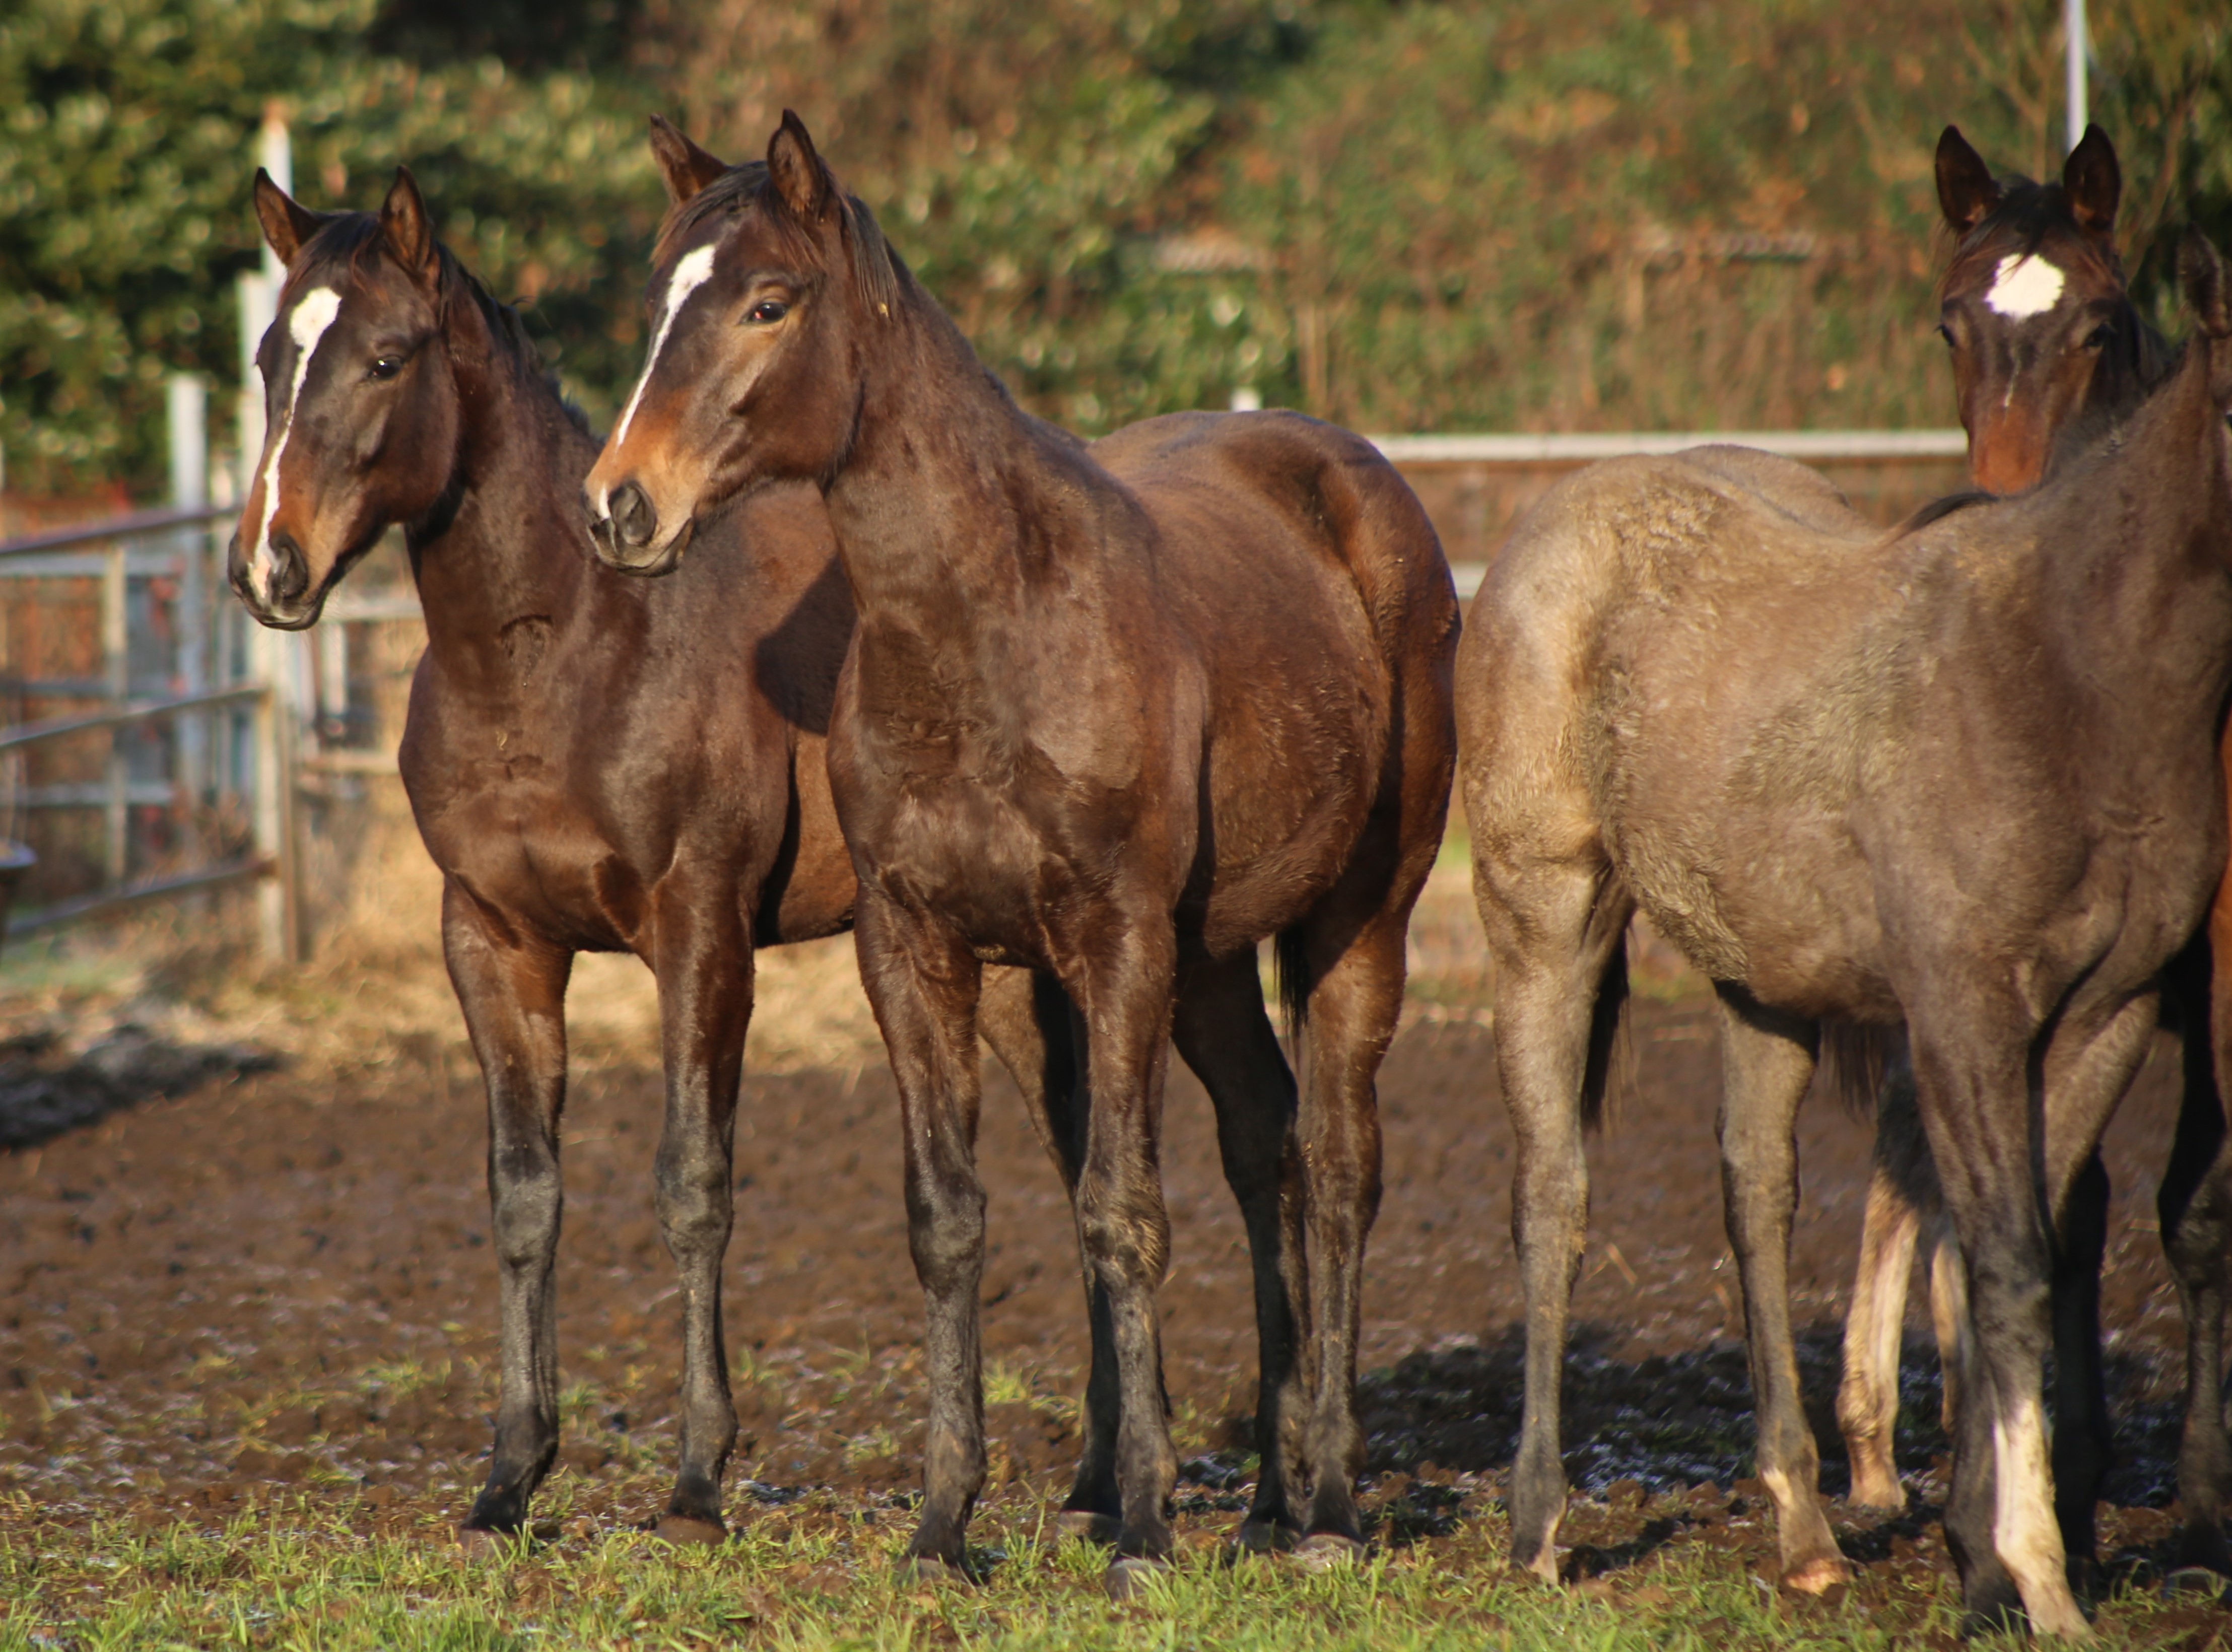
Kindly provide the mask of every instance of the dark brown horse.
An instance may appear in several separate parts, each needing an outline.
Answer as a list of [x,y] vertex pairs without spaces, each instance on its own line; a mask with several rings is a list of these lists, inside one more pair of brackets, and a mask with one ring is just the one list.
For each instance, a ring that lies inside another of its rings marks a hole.
[[[2107,136],[2094,126],[2067,160],[2060,186],[1995,177],[1953,127],[1942,135],[1937,165],[1941,208],[1962,239],[1943,283],[1944,323],[1979,484],[2008,493],[2034,487],[2060,462],[2122,421],[2171,369],[2172,352],[2129,302],[2113,235],[2121,173]],[[2158,1226],[2188,1331],[2187,1401],[2179,1470],[2180,1564],[2232,1576],[2222,1514],[2232,1480],[2232,1454],[2222,1402],[2228,1262],[2232,1262],[2232,1156],[2222,1097],[2232,1072],[2232,970],[2215,969],[2213,960],[2232,956],[2232,875],[2225,879],[2212,906],[2205,947],[2197,946],[2173,981],[2176,1016],[2185,1034],[2185,1085],[2176,1138],[2157,1194]],[[2042,307],[2008,301],[2002,282],[2036,289],[2060,282],[2055,301]],[[2090,1529],[2091,1501],[2080,1486],[2068,1500]]]
[[[1950,350],[1959,414],[1970,436],[1969,471],[1976,488],[2013,493],[2034,486],[2054,459],[2075,452],[2131,410],[2167,370],[2170,353],[2130,302],[2113,241],[2121,173],[2107,134],[2093,125],[2067,158],[2059,184],[1995,176],[1955,127],[1948,126],[1937,146],[1936,174],[1941,211],[1957,243],[1941,282],[1941,333]],[[1878,1142],[1837,1406],[1852,1467],[1852,1500],[1867,1506],[1899,1508],[1905,1500],[1893,1463],[1899,1345],[1909,1273],[1917,1238],[1929,1227],[1933,1307],[1943,1368],[1943,1417],[1950,1431],[1957,1407],[1962,1281],[1913,1100],[1911,1067],[1898,1060],[1880,1097]],[[2105,1412],[2097,1357],[2060,1368],[2057,1486],[2071,1506],[2064,1532],[2076,1562],[2090,1558],[2092,1495],[2108,1458]],[[2064,1244],[2088,1254],[2105,1245],[2106,1173],[2095,1158],[2073,1194]],[[2086,1285],[2064,1307],[2080,1327],[2097,1325],[2097,1270],[2079,1267]],[[2091,1433],[2089,1469],[2078,1461],[2080,1433]],[[2216,1093],[2203,1072],[2202,1105],[2216,1111]]]
[[1760,1419],[1758,1466],[1776,1506],[1787,1578],[1803,1588],[1844,1572],[1821,1510],[1788,1325],[1787,1251],[1794,1175],[1791,1128],[1826,1020],[1909,1027],[1920,1111],[1965,1258],[1974,1339],[1947,1529],[1974,1623],[2021,1608],[2042,1632],[2085,1638],[2054,1519],[2041,1395],[2060,1212],[2155,1028],[2161,977],[2206,910],[2222,868],[2225,806],[2215,742],[2232,671],[2232,299],[2222,260],[2196,237],[2183,261],[2201,335],[2180,369],[2105,442],[2019,500],[1969,502],[1885,535],[1803,467],[1730,447],[1597,465],[1558,486],[1519,528],[1476,601],[1458,663],[1464,786],[1480,908],[1500,969],[1496,1043],[1520,1144],[1514,1214],[1528,1296],[1528,1396],[1511,1494],[1515,1561],[1549,1572],[1565,1486],[1556,1427],[1566,1317],[1587,1198],[1581,1137],[1598,1032],[1630,915],[1639,905],[1719,988],[1727,1082],[1721,1130],[1731,1241],[1742,1273]]
[[[2130,414],[2170,367],[2172,353],[2130,303],[2113,239],[2121,177],[2112,143],[2096,125],[2067,159],[2059,185],[1994,175],[1954,126],[1942,133],[1936,159],[1940,208],[1958,243],[1943,283],[1943,332],[1953,358],[1961,415],[1972,431],[1972,477],[2020,492]],[[2207,949],[2197,947],[2169,983],[2186,1044],[2186,1084],[2177,1140],[2158,1195],[2160,1228],[2188,1324],[2188,1409],[2180,1476],[2181,1565],[2232,1571],[2222,1530],[2222,1506],[2232,1462],[2219,1403],[2224,1264],[2232,1241],[2232,1169],[2210,1041],[2197,1033],[2207,1008]],[[1852,1458],[1853,1501],[1895,1507],[1904,1500],[1892,1463],[1899,1330],[1913,1246],[1925,1224],[1931,1231],[1933,1297],[1946,1364],[1946,1426],[1953,1426],[1960,1275],[1912,1100],[1911,1072],[1887,1090],[1837,1409]],[[2060,1235],[2076,1286],[2056,1309],[2072,1318],[2064,1339],[2091,1357],[2058,1362],[2055,1474],[2063,1534],[2076,1575],[2092,1558],[2094,1494],[2110,1457],[2109,1432],[2098,1356],[2098,1259],[2105,1241],[2106,1175],[2095,1157],[2080,1178]],[[2008,295],[2051,286],[2055,300],[2040,306]]]
[[[654,345],[633,400],[588,480],[603,555],[621,567],[665,570],[723,502],[794,478],[822,488],[861,621],[830,724],[831,786],[861,880],[857,948],[904,1098],[911,1241],[927,1301],[932,1408],[916,1561],[955,1565],[984,1468],[977,1335],[983,1193],[973,1162],[978,974],[986,960],[1022,962],[1055,977],[1082,1025],[1090,1096],[1075,1202],[1095,1310],[1114,1326],[1119,1390],[1094,1403],[1091,1448],[1113,1461],[1113,1484],[1080,1487],[1120,1519],[1111,1586],[1169,1553],[1173,1459],[1156,1373],[1167,1234],[1157,1159],[1166,1041],[1172,1039],[1210,1091],[1255,1252],[1262,1352],[1261,1476],[1246,1537],[1299,1525],[1310,1557],[1352,1554],[1361,1535],[1353,1481],[1364,1448],[1353,1398],[1362,1254],[1380,1189],[1374,1074],[1398,1016],[1408,915],[1437,848],[1453,759],[1449,684],[1457,608],[1435,534],[1400,477],[1362,440],[1295,415],[1178,416],[1145,422],[1089,446],[1022,413],[832,176],[788,113],[761,164],[731,169],[674,136],[665,159],[681,193],[656,253]],[[1256,946],[1272,936],[1301,1040],[1300,1097],[1263,1010]]]
[[[720,1537],[720,1480],[736,1432],[723,1343],[719,1267],[731,1225],[731,1133],[753,990],[754,947],[839,932],[852,922],[855,882],[830,800],[822,745],[853,613],[819,496],[802,486],[769,489],[706,533],[711,552],[676,580],[650,585],[606,571],[592,556],[581,490],[596,443],[550,385],[521,327],[436,241],[409,175],[401,173],[380,214],[308,212],[259,174],[256,200],[266,236],[289,268],[276,322],[262,343],[269,435],[231,552],[232,584],[260,621],[293,630],[315,623],[329,590],[389,524],[404,523],[429,638],[413,683],[399,766],[425,845],[444,875],[444,950],[489,1092],[489,1185],[502,1288],[502,1392],[490,1476],[461,1528],[469,1544],[517,1529],[558,1445],[554,1256],[560,1224],[559,1122],[567,1079],[563,996],[576,952],[632,950],[653,969],[659,989],[667,1113],[656,1163],[658,1211],[683,1282],[682,1464],[659,1532],[678,1542]],[[1076,1086],[1065,1020],[1044,1035],[1028,976],[998,969],[987,982],[986,1037],[1016,1076],[1042,1133],[1074,1130],[1065,1110]],[[1108,1369],[1106,1331],[1097,1326],[1096,1370]]]

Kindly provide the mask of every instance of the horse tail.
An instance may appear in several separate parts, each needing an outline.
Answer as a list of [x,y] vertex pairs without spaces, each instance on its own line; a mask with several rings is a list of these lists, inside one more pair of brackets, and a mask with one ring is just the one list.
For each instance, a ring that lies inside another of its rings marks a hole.
[[1303,1033],[1307,1024],[1309,997],[1315,984],[1310,974],[1306,942],[1299,928],[1291,928],[1277,934],[1273,945],[1274,984],[1288,1040],[1299,1056]]
[[1615,946],[1593,1005],[1589,1044],[1580,1097],[1582,1128],[1593,1131],[1604,1126],[1614,1071],[1625,1077],[1632,1075],[1632,1053],[1628,1035],[1630,988],[1627,936],[1624,932]]
[[1822,1024],[1817,1066],[1818,1083],[1851,1117],[1865,1121],[1873,1119],[1880,1090],[1903,1050],[1904,1025],[1863,1024],[1833,1020]]

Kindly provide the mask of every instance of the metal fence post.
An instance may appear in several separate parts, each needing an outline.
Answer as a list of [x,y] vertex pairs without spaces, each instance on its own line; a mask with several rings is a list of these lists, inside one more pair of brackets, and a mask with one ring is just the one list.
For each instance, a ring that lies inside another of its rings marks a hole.
[[[208,472],[206,385],[198,375],[174,373],[167,380],[171,503],[178,509],[196,509],[206,503]],[[180,571],[176,605],[177,661],[173,691],[184,694],[199,693],[209,684],[209,598],[204,573],[211,534],[204,528],[184,531],[178,539]],[[210,720],[191,716],[180,721],[174,735],[178,769],[173,781],[188,800],[187,839],[198,839],[194,813],[207,802]]]

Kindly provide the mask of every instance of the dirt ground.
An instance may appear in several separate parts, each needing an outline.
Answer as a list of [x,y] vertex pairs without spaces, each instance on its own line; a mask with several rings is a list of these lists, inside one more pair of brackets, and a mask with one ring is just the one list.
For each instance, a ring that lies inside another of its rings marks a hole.
[[[115,1096],[88,1122],[0,1155],[0,1499],[46,1520],[211,1521],[276,1486],[361,1500],[368,1519],[461,1513],[483,1471],[494,1390],[495,1266],[488,1243],[478,1079],[441,975],[424,887],[399,901],[386,941],[346,943],[291,980],[243,980],[175,939],[159,964],[33,958],[0,971],[0,1031],[18,1084],[113,1049],[120,1024],[173,1050],[166,1100]],[[873,1507],[900,1504],[918,1477],[920,1300],[905,1249],[894,1094],[841,941],[768,955],[737,1144],[736,1229],[727,1267],[727,1313],[744,1436],[730,1482],[740,1511],[819,1487]],[[1749,1545],[1771,1560],[1748,1463],[1749,1401],[1711,1130],[1718,1063],[1709,1001],[1657,954],[1640,969],[1629,1078],[1593,1155],[1593,1210],[1569,1383],[1568,1463],[1589,1499],[1567,1528],[1586,1570],[1672,1540]],[[1521,1300],[1508,1231],[1511,1137],[1493,1073],[1489,987],[1461,868],[1437,871],[1413,937],[1414,998],[1380,1079],[1387,1189],[1367,1267],[1365,1399],[1382,1539],[1402,1542],[1491,1512],[1517,1428]],[[652,1516],[673,1460],[677,1294],[649,1197],[661,1097],[648,978],[631,960],[588,960],[576,975],[560,1300],[568,1438],[546,1504],[594,1527]],[[996,1497],[1058,1497],[1071,1464],[1086,1338],[1067,1207],[1005,1075],[990,1068],[980,1152],[991,1203],[984,1316]],[[1206,1098],[1175,1061],[1164,1161],[1176,1257],[1162,1302],[1186,1516],[1212,1528],[1242,1506],[1254,1353],[1242,1228],[1220,1178]],[[2175,1053],[2164,1043],[2115,1121],[2105,1148],[2115,1192],[2105,1295],[2121,1448],[2108,1541],[2136,1556],[2167,1529],[2182,1332],[2153,1231],[2153,1193],[2173,1119]],[[1802,1196],[1792,1270],[1828,1491],[1842,1492],[1846,1470],[1829,1411],[1867,1168],[1868,1130],[1817,1098],[1801,1116]],[[1943,1493],[1933,1357],[1919,1288],[1911,1306],[1901,1460],[1925,1509],[1907,1520],[1846,1526],[1852,1552],[1879,1566],[1943,1564],[1929,1509]]]

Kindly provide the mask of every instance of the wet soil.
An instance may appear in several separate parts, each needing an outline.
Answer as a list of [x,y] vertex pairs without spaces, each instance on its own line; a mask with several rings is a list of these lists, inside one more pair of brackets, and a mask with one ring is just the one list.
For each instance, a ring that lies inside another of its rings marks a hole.
[[[495,1388],[495,1261],[488,1241],[478,1077],[459,1035],[416,1031],[346,1059],[257,1072],[224,1066],[184,1094],[149,1099],[0,1157],[0,1500],[46,1522],[203,1520],[282,1487],[426,1521],[462,1513],[483,1468]],[[1619,1566],[1669,1543],[1733,1548],[1771,1577],[1772,1538],[1749,1462],[1749,1399],[1712,1134],[1718,1059],[1709,1003],[1680,991],[1636,1003],[1632,1073],[1593,1152],[1593,1213],[1569,1379],[1568,1461],[1584,1497],[1566,1532],[1582,1573]],[[882,1066],[851,1059],[751,1077],[739,1126],[727,1312],[743,1435],[730,1487],[740,1515],[819,1487],[860,1509],[901,1508],[918,1480],[921,1311],[905,1246],[893,1088]],[[1379,1537],[1398,1544],[1491,1528],[1518,1422],[1521,1299],[1508,1237],[1511,1136],[1497,1092],[1485,1010],[1456,989],[1416,1001],[1380,1077],[1387,1189],[1368,1265],[1364,1399]],[[545,1504],[594,1527],[655,1515],[672,1464],[678,1335],[675,1286],[649,1197],[661,1083],[643,1046],[579,1059],[564,1133],[568,1199],[560,1283],[567,1437]],[[995,1499],[1058,1499],[1073,1461],[1085,1335],[1067,1206],[1004,1075],[990,1067],[979,1150],[991,1202],[984,1301]],[[1176,1254],[1162,1308],[1186,1524],[1221,1531],[1245,1502],[1254,1350],[1243,1231],[1220,1178],[1209,1106],[1175,1062],[1164,1157]],[[2153,1189],[2171,1133],[2175,1059],[2157,1050],[2105,1147],[2115,1188],[2105,1302],[2121,1441],[2106,1547],[2138,1558],[2167,1534],[2181,1331],[2153,1231]],[[1867,1128],[1817,1099],[1801,1118],[1804,1182],[1792,1267],[1809,1394],[1833,1494],[1846,1480],[1830,1409],[1867,1167]],[[1911,1312],[1901,1454],[1918,1511],[1899,1520],[1839,1516],[1850,1552],[1880,1570],[1943,1567],[1933,1509],[1944,1493],[1934,1368],[1918,1288]]]

